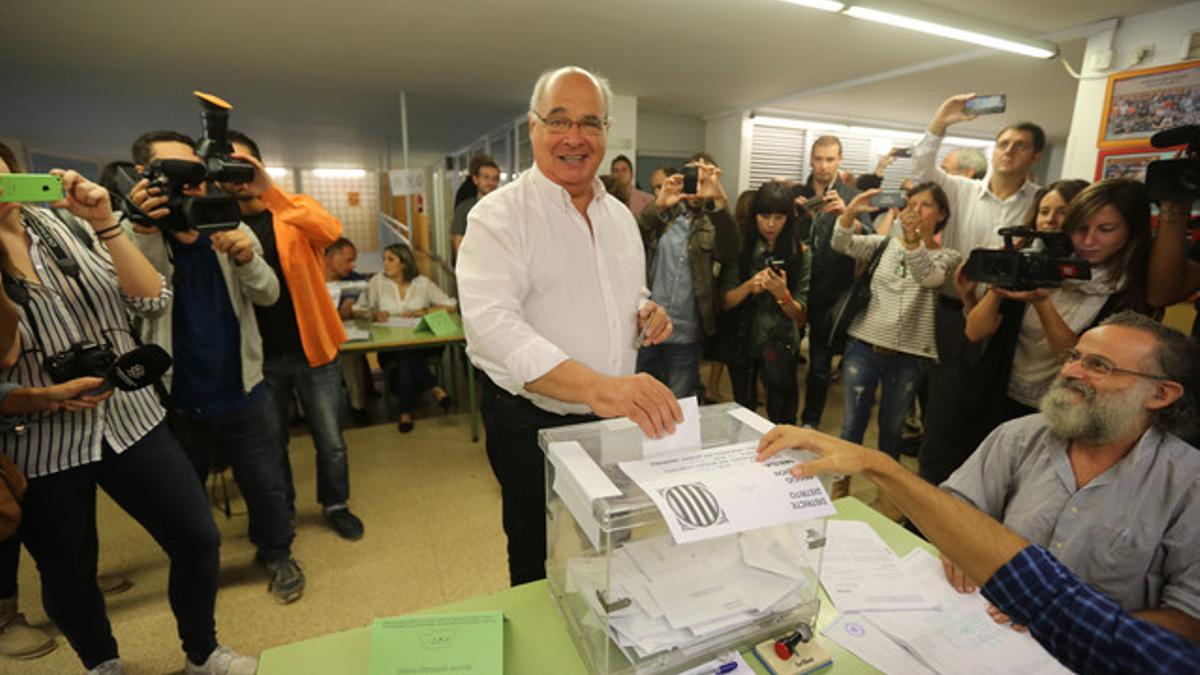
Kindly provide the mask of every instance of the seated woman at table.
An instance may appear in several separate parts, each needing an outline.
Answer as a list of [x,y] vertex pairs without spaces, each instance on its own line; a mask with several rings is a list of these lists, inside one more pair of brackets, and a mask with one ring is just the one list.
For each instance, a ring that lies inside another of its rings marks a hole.
[[[450,297],[431,280],[420,274],[412,251],[407,245],[393,244],[385,248],[383,255],[384,272],[373,275],[368,283],[366,292],[361,295],[354,306],[354,318],[386,323],[391,316],[418,317],[437,310],[456,311],[456,300]],[[445,412],[453,405],[450,395],[437,382],[429,367],[429,358],[440,356],[442,347],[431,349],[419,349],[380,353],[379,360],[385,372],[389,389],[396,398],[400,410],[398,428],[401,432],[408,433],[414,428],[413,412],[417,399],[427,390],[431,390],[436,401]]]

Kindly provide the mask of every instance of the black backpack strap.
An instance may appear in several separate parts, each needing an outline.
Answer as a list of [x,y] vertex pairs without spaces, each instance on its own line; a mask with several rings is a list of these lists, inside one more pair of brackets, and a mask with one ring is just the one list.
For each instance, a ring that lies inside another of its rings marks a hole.
[[66,208],[53,208],[51,210],[58,220],[63,223],[71,234],[88,250],[94,250],[95,245],[92,236],[88,233],[74,216]]

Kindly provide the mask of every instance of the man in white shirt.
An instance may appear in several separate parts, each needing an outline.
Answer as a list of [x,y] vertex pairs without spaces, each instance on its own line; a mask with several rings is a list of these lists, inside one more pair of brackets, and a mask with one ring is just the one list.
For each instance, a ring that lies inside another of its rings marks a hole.
[[[913,151],[913,179],[919,182],[932,180],[943,188],[949,198],[952,217],[942,233],[942,246],[956,250],[966,259],[974,248],[998,248],[1003,242],[999,228],[1023,224],[1031,208],[1039,186],[1027,180],[1031,169],[1041,157],[1046,137],[1038,125],[1028,122],[1007,126],[997,135],[992,157],[992,167],[983,180],[951,175],[936,164],[938,150],[949,126],[977,118],[965,112],[964,106],[975,94],[952,96],[941,104],[926,132]],[[940,483],[966,460],[991,429],[979,428],[979,416],[970,414],[969,405],[977,384],[972,379],[972,366],[978,362],[978,349],[965,340],[963,306],[951,278],[942,288],[936,313],[936,328],[939,362],[929,373],[929,410],[937,412],[925,416],[922,444],[919,454],[920,474],[932,483]]]
[[648,300],[642,240],[631,212],[606,192],[595,175],[605,153],[611,95],[606,82],[585,70],[567,67],[543,73],[534,88],[528,116],[534,166],[472,209],[456,269],[469,358],[485,373],[482,409],[489,461],[501,487],[511,582],[514,586],[545,577],[544,459],[537,443],[537,430],[602,417],[628,416],[653,438],[671,432],[683,416],[669,388],[646,374],[634,374],[638,346],[660,343],[672,332],[666,312]]

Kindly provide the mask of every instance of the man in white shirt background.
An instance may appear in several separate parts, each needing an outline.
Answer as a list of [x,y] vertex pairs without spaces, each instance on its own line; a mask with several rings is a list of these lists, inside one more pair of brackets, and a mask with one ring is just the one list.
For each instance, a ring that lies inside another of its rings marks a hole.
[[[937,152],[949,126],[976,119],[963,108],[976,94],[964,94],[951,97],[941,104],[923,137],[913,148],[913,179],[919,182],[931,180],[943,188],[949,199],[952,216],[942,234],[942,246],[957,250],[965,260],[973,249],[984,247],[995,248],[1002,245],[999,228],[1024,224],[1039,186],[1028,180],[1032,167],[1040,160],[1045,143],[1044,130],[1029,121],[1005,127],[996,137],[990,170],[982,180],[953,175],[936,165]],[[966,340],[962,300],[958,296],[952,278],[942,288],[936,312],[936,333],[939,362],[929,373],[929,410],[947,413],[926,415],[919,458],[921,476],[936,484],[943,481],[968,458],[989,431],[969,409],[976,382],[972,381],[972,367],[978,363],[979,351]]]
[[473,207],[456,269],[469,358],[485,375],[482,407],[489,461],[501,487],[503,524],[508,540],[510,579],[513,586],[545,577],[544,457],[537,444],[537,430],[602,417],[628,416],[652,437],[672,432],[683,416],[668,387],[646,374],[634,374],[638,346],[661,343],[672,331],[667,313],[648,299],[643,248],[636,223],[626,206],[605,192],[596,174],[605,154],[611,93],[605,81],[580,68],[566,67],[544,73],[535,85],[528,116],[535,166]]

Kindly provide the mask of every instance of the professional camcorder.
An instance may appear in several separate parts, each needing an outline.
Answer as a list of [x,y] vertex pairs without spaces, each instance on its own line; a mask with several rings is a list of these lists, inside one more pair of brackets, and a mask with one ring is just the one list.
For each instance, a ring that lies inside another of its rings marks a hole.
[[[1004,239],[1004,250],[976,249],[971,252],[964,268],[965,277],[973,281],[1017,291],[1061,286],[1065,279],[1091,279],[1091,271],[1088,263],[1076,257],[1069,235],[1061,232],[1047,232],[1021,227],[1006,227],[999,230]],[[1014,242],[1014,237],[1021,237],[1027,245],[1032,240],[1041,240],[1041,246],[1033,245],[1018,247]]]
[[1185,144],[1187,147],[1182,158],[1152,161],[1147,168],[1145,183],[1152,199],[1163,201],[1185,201],[1190,202],[1200,196],[1200,126],[1188,125],[1159,132],[1152,136],[1151,143],[1155,148],[1167,148]]
[[[126,210],[132,220],[140,224],[178,231],[194,229],[209,231],[236,228],[242,219],[236,198],[218,187],[216,183],[248,183],[254,181],[255,167],[248,163],[232,159],[232,147],[227,138],[229,112],[232,106],[219,98],[202,92],[194,92],[201,105],[202,136],[195,150],[202,163],[185,160],[155,160],[140,174],[128,169],[118,170],[117,179],[126,201]],[[157,220],[148,218],[127,198],[134,185],[143,178],[148,179],[151,187],[168,197],[169,215]],[[199,185],[205,185],[205,195],[187,196],[183,190]]]

